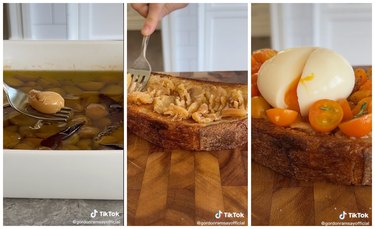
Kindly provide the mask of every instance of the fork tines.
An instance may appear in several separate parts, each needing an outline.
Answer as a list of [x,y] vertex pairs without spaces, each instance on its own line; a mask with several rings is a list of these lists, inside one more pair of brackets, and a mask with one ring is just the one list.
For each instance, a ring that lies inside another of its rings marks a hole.
[[145,88],[150,77],[151,73],[150,71],[140,70],[131,69],[129,72],[131,74],[132,80],[131,85],[132,91],[141,91]]
[[71,116],[72,108],[67,107],[63,107],[60,111],[54,114],[53,115],[53,116],[61,118],[67,119]]
[[62,110],[58,111],[65,114],[70,114],[72,112],[72,108],[68,107],[64,107],[60,109]]

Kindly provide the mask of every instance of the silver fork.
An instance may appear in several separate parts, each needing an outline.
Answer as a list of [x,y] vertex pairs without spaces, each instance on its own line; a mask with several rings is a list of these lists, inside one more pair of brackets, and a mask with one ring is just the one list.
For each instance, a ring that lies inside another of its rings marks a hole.
[[60,111],[56,113],[51,115],[38,112],[29,105],[28,100],[28,95],[22,91],[9,86],[5,83],[3,83],[3,88],[7,97],[10,106],[12,107],[19,112],[25,115],[41,120],[56,121],[60,121],[67,122],[67,121],[71,115],[72,111],[72,109],[68,107],[63,107]]
[[144,36],[143,39],[141,48],[141,52],[137,59],[133,62],[132,66],[129,69],[129,73],[131,74],[132,80],[130,88],[130,91],[142,91],[146,86],[149,80],[151,73],[151,67],[146,57],[146,52],[149,39],[149,36]]

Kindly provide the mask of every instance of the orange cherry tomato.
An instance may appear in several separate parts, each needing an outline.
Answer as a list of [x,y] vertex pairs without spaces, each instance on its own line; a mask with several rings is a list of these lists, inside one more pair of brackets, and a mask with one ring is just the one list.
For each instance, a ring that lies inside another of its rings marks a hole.
[[251,82],[252,84],[256,84],[257,82],[258,77],[258,73],[254,73],[253,75],[252,73]]
[[266,117],[266,110],[270,109],[271,107],[263,97],[259,96],[256,96],[251,98],[251,117],[254,118],[262,118]]
[[364,84],[367,80],[367,74],[365,70],[366,69],[361,68],[357,68],[354,70],[355,76],[355,84],[357,88]]
[[372,67],[370,67],[368,68],[366,74],[367,72],[367,77],[368,79],[372,79]]
[[352,113],[356,116],[360,116],[366,114],[372,113],[372,96],[364,98],[363,99],[359,101],[357,105],[353,108]]
[[263,64],[263,63],[277,54],[277,51],[276,51],[272,49],[261,49],[256,51],[255,50],[252,54],[252,58],[253,56],[254,58],[258,63]]
[[260,96],[261,95],[258,88],[256,84],[252,84],[251,87],[251,97],[258,96]]
[[364,98],[368,97],[372,95],[372,90],[359,90],[361,91],[357,91],[353,93],[353,94],[349,96],[348,100],[354,102],[356,104],[361,100]]
[[257,86],[257,83],[258,73],[254,73],[253,75],[252,73],[251,84],[251,97],[258,96],[260,96],[261,95]]
[[364,84],[360,86],[359,90],[372,90],[372,80],[370,79],[371,80],[367,80]]
[[298,112],[294,111],[294,110],[278,108],[273,108],[266,110],[266,112],[267,116],[271,122],[278,126],[288,126],[294,122],[297,118],[298,114]]
[[338,101],[338,102],[340,105],[343,111],[343,121],[345,121],[349,120],[353,118],[353,114],[350,106],[348,101],[345,99],[341,99],[339,100]]
[[327,99],[317,100],[314,104],[312,104],[309,110],[309,119],[310,123],[314,130],[321,132],[329,132],[335,129],[340,123],[343,118],[343,110],[338,102],[331,100]]
[[345,134],[352,137],[362,137],[366,135],[372,131],[372,114],[368,114],[362,116],[358,118],[353,119],[349,121],[341,123],[339,126],[340,130]]
[[251,70],[252,74],[257,73],[259,70],[261,66],[261,64],[255,60],[255,59],[252,55],[251,57]]

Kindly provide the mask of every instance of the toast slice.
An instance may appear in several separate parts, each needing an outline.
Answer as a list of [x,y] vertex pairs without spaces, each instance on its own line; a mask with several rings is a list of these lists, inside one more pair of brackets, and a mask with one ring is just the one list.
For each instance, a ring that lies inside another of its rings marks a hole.
[[[247,85],[222,83],[204,81],[178,78],[169,75],[153,73],[146,92],[139,94],[131,92],[131,85],[128,84],[128,101],[127,105],[128,129],[132,132],[154,144],[167,149],[181,149],[199,151],[211,151],[232,149],[240,147],[246,144],[248,140],[247,99]],[[234,93],[240,94],[242,98],[237,98]],[[205,112],[201,112],[203,108],[207,108]],[[159,90],[160,84],[164,89]],[[168,86],[173,89],[168,90]]]
[[301,180],[309,180],[313,181],[320,180],[326,180],[334,183],[350,185],[372,185],[372,149],[371,138],[356,138],[340,137],[333,135],[317,133],[313,134],[297,129],[279,127],[264,119],[258,119],[252,118],[252,126],[251,130],[252,138],[251,148],[252,152],[252,160],[272,169],[284,175],[292,177]]

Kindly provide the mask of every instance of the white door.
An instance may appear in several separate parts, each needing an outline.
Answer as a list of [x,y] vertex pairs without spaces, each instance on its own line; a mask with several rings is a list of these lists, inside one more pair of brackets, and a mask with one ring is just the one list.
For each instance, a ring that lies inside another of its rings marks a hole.
[[11,3],[8,6],[10,20],[10,39],[48,40],[63,40],[67,39],[74,40],[123,40],[123,4],[115,3],[86,4],[40,3],[25,4]]
[[371,65],[372,61],[371,57],[372,43],[372,15],[371,4],[356,4],[271,4],[272,45],[274,49],[280,50],[291,47],[304,46],[318,46],[330,48],[343,55],[353,65]]
[[163,19],[162,23],[163,49],[165,71],[209,71],[232,70],[247,70],[248,62],[248,4],[189,4],[189,6],[181,10],[176,11]]

